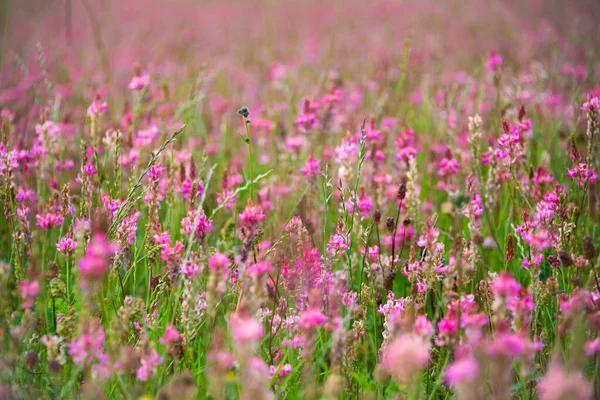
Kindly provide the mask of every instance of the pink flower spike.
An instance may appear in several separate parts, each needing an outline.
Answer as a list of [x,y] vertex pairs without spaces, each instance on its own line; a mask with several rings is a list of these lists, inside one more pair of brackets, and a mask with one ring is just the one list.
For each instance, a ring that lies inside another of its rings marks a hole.
[[105,102],[101,102],[101,97],[100,95],[96,95],[96,96],[91,104],[88,108],[87,113],[90,118],[95,118],[101,114],[105,113],[107,110],[107,103]]
[[229,259],[225,254],[221,253],[216,253],[210,258],[209,263],[209,268],[214,271],[219,271],[224,270],[228,266],[230,262]]
[[167,325],[163,337],[159,339],[159,343],[163,344],[167,344],[171,342],[176,341],[180,338],[180,334],[178,332],[176,327],[172,325]]
[[80,259],[78,265],[84,281],[91,281],[100,279],[108,269],[110,257],[116,252],[116,246],[107,242],[104,233],[96,233],[93,237],[91,243],[89,244],[84,257]]
[[229,319],[229,324],[233,340],[237,343],[245,343],[249,342],[254,343],[260,341],[263,336],[263,325],[255,319],[250,317],[242,316],[236,314],[232,314]]
[[98,171],[97,170],[94,166],[93,164],[89,163],[83,167],[83,171],[85,175],[91,176],[92,175],[96,175]]
[[76,250],[78,248],[78,244],[76,241],[71,238],[64,237],[59,240],[56,246],[58,251],[68,256],[72,255]]
[[307,177],[312,177],[322,175],[323,173],[320,168],[320,161],[314,157],[315,156],[311,154],[303,167],[302,167],[300,171]]
[[496,52],[492,52],[489,56],[487,62],[487,67],[488,71],[495,71],[502,65],[503,61],[502,57],[497,53]]
[[29,281],[24,280],[19,283],[19,295],[24,301],[21,308],[28,308],[32,307],[35,299],[40,293],[40,285],[37,280]]
[[592,356],[598,352],[600,352],[600,338],[595,338],[597,339],[589,340],[585,345],[585,351],[587,355],[591,357]]
[[301,329],[306,330],[311,330],[325,323],[327,317],[322,313],[320,309],[312,307],[303,312],[300,316],[298,321],[298,325]]
[[150,82],[150,78],[148,73],[142,73],[142,74],[134,76],[128,85],[129,90],[138,91],[144,88],[145,87],[149,86]]
[[262,208],[258,205],[253,205],[249,198],[247,204],[243,212],[239,216],[240,220],[242,224],[248,227],[253,227],[266,218]]
[[426,367],[429,362],[429,355],[431,346],[429,342],[414,334],[408,333],[401,335],[391,342],[385,349],[382,358],[382,365],[385,371],[398,381],[405,384],[410,382],[416,375]]

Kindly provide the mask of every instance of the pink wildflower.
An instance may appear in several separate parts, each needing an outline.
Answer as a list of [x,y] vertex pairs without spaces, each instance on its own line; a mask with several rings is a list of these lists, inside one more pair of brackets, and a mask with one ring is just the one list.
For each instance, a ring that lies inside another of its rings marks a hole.
[[166,344],[179,340],[180,336],[175,326],[169,324],[166,328],[163,337],[159,339],[159,343],[164,344]]
[[327,318],[322,312],[319,308],[313,307],[305,311],[301,314],[298,320],[298,326],[303,330],[311,330],[325,323]]
[[93,164],[89,163],[82,168],[84,174],[89,176],[96,175],[98,171],[97,170]]
[[229,324],[233,340],[237,343],[256,342],[260,341],[263,335],[263,325],[255,319],[250,317],[241,316],[237,314],[232,314],[229,319]]
[[424,338],[428,338],[432,336],[434,332],[433,326],[426,316],[422,315],[419,315],[416,320],[413,328],[415,333]]
[[488,58],[486,68],[487,66],[488,71],[495,71],[502,65],[503,61],[502,57],[497,53],[495,52],[491,52]]
[[98,318],[94,318],[90,323],[86,331],[72,341],[69,345],[69,354],[73,360],[74,363],[82,367],[91,363],[102,353],[102,349],[105,339],[104,330]]
[[101,98],[100,95],[96,95],[96,96],[91,104],[88,108],[87,113],[90,118],[92,118],[96,117],[101,114],[105,113],[107,109],[107,103],[105,102],[101,102]]
[[194,233],[196,240],[202,240],[206,234],[213,231],[213,226],[210,220],[205,215],[203,210],[195,211],[197,210],[191,210],[188,215],[181,220],[181,228],[180,232],[186,236],[190,236],[194,230],[195,223],[197,225]]
[[305,176],[310,177],[318,176],[323,174],[321,170],[320,169],[320,161],[314,157],[315,156],[311,154],[308,159],[305,165],[300,170]]
[[390,374],[395,379],[401,383],[408,383],[420,372],[426,367],[429,362],[430,343],[419,336],[411,333],[404,333],[395,339],[385,348],[382,358],[382,365],[386,372]]
[[278,377],[283,378],[291,374],[293,370],[291,365],[289,364],[285,364],[279,368],[275,366],[271,366],[269,370],[271,376],[277,375]]
[[198,265],[194,263],[185,263],[181,268],[180,273],[188,277],[196,277],[201,271],[201,267]]
[[247,204],[243,212],[239,216],[240,220],[243,225],[247,227],[253,227],[266,218],[266,216],[263,211],[262,207],[258,205],[253,205],[249,198]]
[[149,355],[142,356],[141,361],[141,366],[137,370],[136,375],[139,381],[144,382],[148,380],[150,376],[155,374],[158,366],[162,364],[164,360],[163,358],[159,356],[156,350],[152,349]]
[[263,275],[267,273],[271,273],[274,272],[274,268],[272,264],[268,262],[264,261],[261,261],[256,264],[249,265],[246,271],[251,276],[256,276],[258,277]]
[[451,386],[456,386],[464,384],[472,384],[478,379],[479,373],[479,366],[476,360],[470,356],[460,358],[448,366],[444,374],[447,383]]
[[76,241],[71,238],[66,237],[62,237],[59,241],[56,246],[57,250],[62,253],[68,256],[72,255],[78,247],[78,243]]
[[592,392],[592,385],[583,376],[580,372],[566,372],[560,364],[556,361],[552,361],[546,375],[538,382],[539,400],[559,400],[565,398],[576,400],[586,400],[591,398]]
[[230,262],[229,259],[225,254],[221,253],[216,253],[210,258],[209,263],[209,268],[214,271],[219,271],[224,270],[228,266]]
[[148,73],[144,73],[140,74],[133,77],[128,85],[129,90],[137,91],[141,90],[143,88],[148,86],[150,82],[150,78]]
[[40,293],[40,283],[36,280],[28,281],[23,279],[19,284],[19,295],[24,301],[21,308],[28,308],[32,307],[35,299]]
[[600,110],[600,97],[596,96],[592,97],[586,102],[582,105],[581,110],[584,111],[594,111],[599,112]]
[[502,272],[499,276],[495,278],[491,285],[491,289],[495,296],[499,297],[508,298],[515,296],[517,296],[522,286],[515,280],[511,274],[507,272]]
[[596,339],[589,340],[589,341],[585,343],[585,351],[587,355],[591,357],[592,356],[598,352],[600,352],[600,338],[596,338]]
[[50,213],[36,215],[37,226],[42,229],[47,230],[53,227],[60,227],[64,219],[60,213],[56,213],[48,212]]
[[110,257],[114,254],[116,249],[114,245],[108,243],[104,234],[102,233],[95,233],[90,244],[87,247],[85,255],[80,259],[78,264],[80,272],[85,280],[87,281],[100,279],[108,269]]

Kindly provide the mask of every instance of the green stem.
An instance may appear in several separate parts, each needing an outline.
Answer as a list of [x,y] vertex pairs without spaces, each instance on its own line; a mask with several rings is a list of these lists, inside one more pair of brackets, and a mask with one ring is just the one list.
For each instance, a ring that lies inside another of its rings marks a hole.
[[249,154],[249,166],[248,164],[249,171],[250,191],[251,199],[255,202],[254,188],[254,184],[253,180],[254,178],[253,165],[254,163],[251,143],[250,132],[250,127],[249,129],[250,121],[246,117],[242,117],[244,118],[244,123],[246,135],[245,141],[247,145]]

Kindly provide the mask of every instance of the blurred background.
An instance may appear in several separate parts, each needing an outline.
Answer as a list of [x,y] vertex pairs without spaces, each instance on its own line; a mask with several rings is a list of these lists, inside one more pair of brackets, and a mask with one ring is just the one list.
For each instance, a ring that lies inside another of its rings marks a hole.
[[238,87],[243,101],[259,96],[262,82],[292,69],[313,83],[330,75],[364,84],[397,75],[404,52],[410,50],[407,84],[447,77],[461,71],[479,72],[491,50],[501,54],[506,64],[518,68],[538,63],[540,68],[559,68],[565,63],[584,66],[588,73],[598,74],[598,44],[600,40],[600,2],[596,0],[404,0],[259,1],[125,0],[1,0],[2,74],[0,101],[6,101],[20,94],[14,89],[25,70],[31,80],[40,80],[43,74],[39,59],[42,54],[58,90],[73,91],[71,83],[85,77],[86,98],[106,85],[125,86],[138,67],[167,80],[194,77],[200,67],[218,71],[227,82],[228,90]]

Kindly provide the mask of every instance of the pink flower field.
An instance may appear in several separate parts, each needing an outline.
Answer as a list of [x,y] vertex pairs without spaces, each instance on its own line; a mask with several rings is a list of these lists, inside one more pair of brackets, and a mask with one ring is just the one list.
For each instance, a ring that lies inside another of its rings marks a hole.
[[0,400],[9,399],[374,399],[506,399],[581,400],[600,398],[600,2],[591,0],[0,0]]

